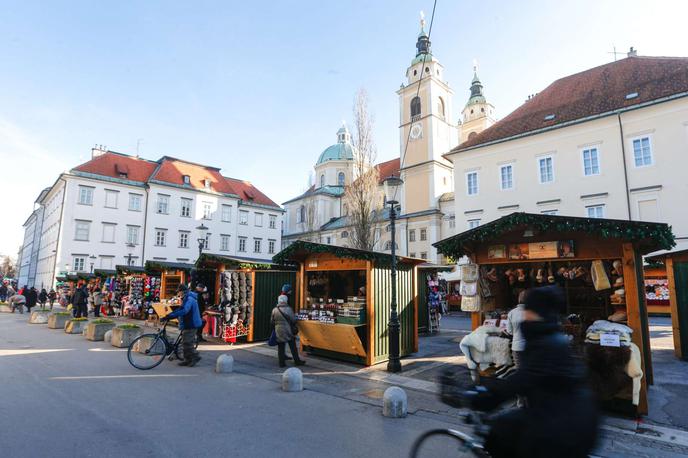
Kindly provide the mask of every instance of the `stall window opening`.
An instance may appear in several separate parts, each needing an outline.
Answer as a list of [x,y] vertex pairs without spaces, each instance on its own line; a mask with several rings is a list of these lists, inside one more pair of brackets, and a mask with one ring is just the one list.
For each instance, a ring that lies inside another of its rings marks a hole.
[[604,218],[604,205],[598,205],[594,206],[590,206],[586,207],[587,212],[587,216],[590,218]]

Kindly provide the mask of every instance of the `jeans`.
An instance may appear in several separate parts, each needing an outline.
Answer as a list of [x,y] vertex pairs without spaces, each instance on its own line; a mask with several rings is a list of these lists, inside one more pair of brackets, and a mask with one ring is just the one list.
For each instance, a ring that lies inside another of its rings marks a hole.
[[100,311],[101,305],[95,305],[94,303],[94,317],[100,317]]
[[184,329],[181,331],[182,341],[183,356],[185,361],[190,361],[198,358],[198,353],[194,346],[195,346],[197,329],[193,328],[188,329]]
[[86,302],[81,304],[75,305],[73,306],[74,316],[74,317],[78,318],[82,317],[87,318],[88,316],[88,310]]
[[294,337],[290,341],[286,342],[277,342],[278,350],[278,358],[280,367],[286,365],[286,359],[285,344],[288,344],[290,349],[291,354],[295,362],[300,362],[300,359],[298,351],[296,347],[296,342]]

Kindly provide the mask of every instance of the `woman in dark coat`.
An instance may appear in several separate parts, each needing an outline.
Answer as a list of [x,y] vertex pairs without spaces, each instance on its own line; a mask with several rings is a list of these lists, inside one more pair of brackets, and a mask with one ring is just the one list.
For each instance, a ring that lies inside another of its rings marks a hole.
[[296,325],[297,320],[295,315],[288,303],[288,297],[283,294],[278,297],[278,305],[272,310],[271,319],[271,325],[274,327],[277,340],[279,367],[286,367],[286,356],[285,345],[288,344],[293,358],[297,367],[306,363],[300,359],[295,340],[295,335],[293,329]]
[[38,301],[42,307],[40,308],[44,308],[46,303],[48,299],[48,294],[45,288],[42,288],[38,296]]
[[29,314],[31,312],[31,308],[35,306],[36,306],[38,299],[38,295],[37,291],[35,287],[27,288],[25,287],[26,306],[28,310]]

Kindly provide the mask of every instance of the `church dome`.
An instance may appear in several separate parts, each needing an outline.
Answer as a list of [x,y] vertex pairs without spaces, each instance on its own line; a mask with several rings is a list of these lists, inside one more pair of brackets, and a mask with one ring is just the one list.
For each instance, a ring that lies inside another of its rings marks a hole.
[[337,132],[337,142],[324,150],[319,157],[316,165],[322,164],[328,161],[345,161],[354,159],[354,149],[351,143],[351,137],[347,128],[344,124]]

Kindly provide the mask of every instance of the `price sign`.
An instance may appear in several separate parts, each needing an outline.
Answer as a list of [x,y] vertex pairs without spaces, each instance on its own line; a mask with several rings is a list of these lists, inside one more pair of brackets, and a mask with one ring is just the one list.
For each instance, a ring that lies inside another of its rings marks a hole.
[[603,333],[600,336],[600,346],[616,347],[620,347],[620,342],[619,335],[615,334]]

